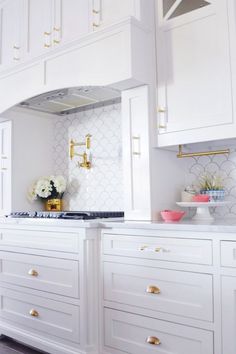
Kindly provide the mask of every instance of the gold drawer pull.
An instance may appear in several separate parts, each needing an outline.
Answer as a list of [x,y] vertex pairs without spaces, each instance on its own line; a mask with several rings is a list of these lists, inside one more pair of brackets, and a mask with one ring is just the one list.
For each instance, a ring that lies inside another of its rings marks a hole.
[[146,340],[147,343],[153,345],[160,345],[161,343],[161,342],[158,338],[153,336],[149,336]]
[[32,269],[31,268],[28,272],[28,275],[36,277],[38,276],[38,272],[36,270]]
[[60,42],[60,40],[55,40],[54,38],[53,43],[55,44],[59,44]]
[[93,11],[93,14],[99,14],[100,12],[100,11],[93,9],[92,13]]
[[97,27],[96,28],[100,27],[100,24],[93,23],[93,27]]
[[158,107],[157,111],[160,113],[165,113],[166,112],[166,108],[161,106],[159,107]]
[[49,32],[45,31],[44,34],[46,36],[50,36],[51,34],[51,32]]
[[152,294],[160,294],[161,291],[159,290],[161,289],[153,285],[151,285],[147,287],[146,292]]
[[50,48],[51,46],[52,45],[44,44],[45,49],[46,48]]
[[35,309],[31,309],[29,313],[30,315],[30,316],[34,317],[38,317],[39,315],[39,314]]
[[139,251],[143,251],[149,247],[145,245],[143,247],[142,245],[139,249]]
[[162,248],[160,247],[156,247],[155,250],[156,254],[157,253],[162,251]]
[[166,125],[162,125],[160,124],[158,125],[159,129],[167,129],[167,126]]
[[54,27],[53,30],[57,32],[60,32],[61,28],[60,30],[60,27]]

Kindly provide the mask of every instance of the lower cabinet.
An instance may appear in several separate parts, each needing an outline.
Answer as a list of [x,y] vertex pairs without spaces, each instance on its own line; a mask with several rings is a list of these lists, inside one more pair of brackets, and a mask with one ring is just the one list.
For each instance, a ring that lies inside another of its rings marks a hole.
[[118,353],[117,351],[133,354],[149,354],[153,353],[166,354],[213,354],[213,334],[212,332],[176,324],[155,319],[105,308],[104,313],[105,323],[104,340],[106,349],[108,353]]
[[223,354],[236,354],[236,276],[232,277],[233,276],[223,276],[221,281],[222,289],[222,328],[223,350]]
[[97,251],[95,244],[98,230],[94,229],[61,227],[28,225],[13,226],[8,224],[4,226],[0,224],[0,333],[8,336],[51,354],[83,354],[91,352],[98,354],[97,344],[98,340],[97,330],[98,326],[97,312],[96,287],[90,280],[96,273],[95,263]]

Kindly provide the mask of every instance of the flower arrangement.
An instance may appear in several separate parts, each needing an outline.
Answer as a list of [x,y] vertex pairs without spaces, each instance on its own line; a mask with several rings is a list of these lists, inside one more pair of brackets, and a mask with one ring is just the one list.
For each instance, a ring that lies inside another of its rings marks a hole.
[[[39,199],[46,201],[54,200],[54,202],[53,203],[49,203],[46,207],[47,210],[54,210],[59,211],[61,208],[61,203],[57,202],[56,204],[55,200],[61,200],[66,189],[66,181],[64,177],[62,176],[49,176],[47,177],[42,177],[35,182],[30,189],[28,195],[29,199],[32,201]],[[60,204],[60,207],[55,205]]]
[[217,175],[206,174],[201,176],[199,180],[200,192],[202,194],[208,194],[210,197],[210,201],[220,201],[224,200],[225,192],[223,184],[223,180],[221,176]]

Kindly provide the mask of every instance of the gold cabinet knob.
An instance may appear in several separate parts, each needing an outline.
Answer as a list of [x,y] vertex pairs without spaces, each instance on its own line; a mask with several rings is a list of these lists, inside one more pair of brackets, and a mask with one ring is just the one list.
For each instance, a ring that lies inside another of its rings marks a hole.
[[162,106],[159,106],[157,109],[158,113],[165,113],[166,112],[166,108]]
[[160,345],[161,343],[160,339],[156,337],[152,336],[149,336],[146,340],[147,343],[153,345]]
[[29,313],[30,315],[30,316],[34,317],[38,317],[39,315],[39,314],[35,309],[31,309]]
[[158,125],[159,129],[166,129],[168,127],[165,125],[160,124]]
[[156,247],[155,250],[156,253],[158,253],[162,251],[162,248],[160,247]]
[[59,44],[60,42],[60,40],[58,40],[54,39],[53,42],[55,44]]
[[28,275],[36,277],[38,276],[38,272],[36,270],[32,269],[31,268],[28,272]]
[[145,245],[139,247],[139,251],[143,251],[149,247]]
[[153,285],[151,285],[147,287],[146,292],[146,293],[155,294],[160,294],[161,291],[159,290],[161,289]]
[[48,44],[44,44],[45,49],[46,48],[50,48],[52,46]]
[[100,27],[100,24],[93,23],[93,27],[97,27],[96,28]]
[[94,9],[92,10],[93,14],[99,14],[101,12],[99,11]]

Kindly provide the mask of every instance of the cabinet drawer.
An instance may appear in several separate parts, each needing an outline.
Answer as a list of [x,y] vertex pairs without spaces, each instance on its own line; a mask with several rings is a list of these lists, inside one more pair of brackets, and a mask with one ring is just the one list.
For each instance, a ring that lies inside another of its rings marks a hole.
[[80,315],[78,306],[59,302],[32,295],[27,294],[7,289],[1,288],[1,309],[0,316],[2,320],[4,319],[13,322],[15,325],[28,331],[33,330],[37,330],[37,334],[44,334],[56,336],[64,339],[71,340],[75,342],[79,342],[79,321]]
[[78,253],[79,251],[79,235],[77,234],[58,232],[49,232],[26,230],[5,230],[0,233],[0,250],[1,246],[5,246],[12,247],[15,252],[17,248],[26,248],[42,250],[48,250],[61,252]]
[[59,294],[72,297],[79,297],[79,265],[78,261],[52,258],[7,252],[0,252],[0,263],[1,267],[0,272],[0,281],[13,284]]
[[120,264],[104,262],[104,300],[112,301],[166,313],[208,321],[212,321],[213,317],[212,282],[212,276],[207,274],[203,274],[178,271],[124,264]]
[[221,265],[227,267],[236,267],[236,242],[232,241],[221,241]]
[[104,234],[103,239],[103,250],[104,254],[126,256],[150,259],[179,262],[202,264],[212,264],[212,242],[209,240],[202,240],[160,237],[130,236],[124,235]]
[[[211,332],[189,327],[168,322],[162,321],[109,309],[105,309],[105,333],[104,335],[105,347],[109,347],[108,352],[113,354],[113,348],[129,354],[149,354],[154,353],[167,354],[213,354],[213,335]],[[147,338],[154,337],[160,341],[160,345],[151,344],[147,343]]]

